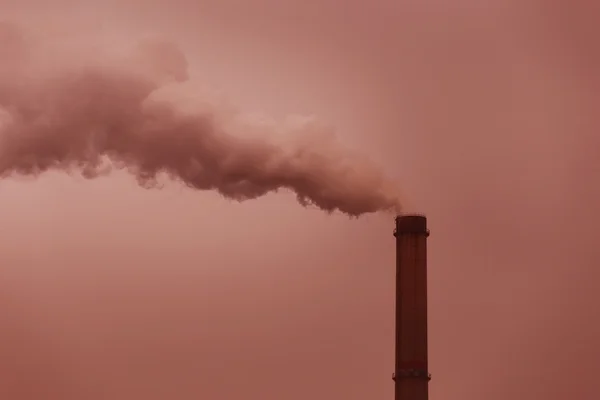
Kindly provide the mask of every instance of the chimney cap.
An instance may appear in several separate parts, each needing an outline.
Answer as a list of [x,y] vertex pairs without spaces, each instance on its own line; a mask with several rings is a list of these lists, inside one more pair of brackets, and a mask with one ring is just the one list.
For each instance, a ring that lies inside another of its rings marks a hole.
[[427,224],[427,220],[425,215],[417,214],[412,214],[410,215],[398,215],[395,219],[396,224],[395,235],[400,234],[428,234]]

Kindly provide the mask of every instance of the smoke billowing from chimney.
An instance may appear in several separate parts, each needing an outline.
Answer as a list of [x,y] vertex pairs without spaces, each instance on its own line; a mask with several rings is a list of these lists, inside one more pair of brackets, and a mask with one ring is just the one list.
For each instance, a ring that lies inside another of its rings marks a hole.
[[226,198],[241,201],[256,198],[281,189],[293,190],[302,205],[314,205],[327,212],[338,211],[354,216],[377,211],[400,211],[399,197],[393,182],[386,179],[381,170],[367,160],[340,149],[330,129],[311,118],[288,118],[281,122],[255,118],[213,102],[183,103],[173,97],[188,79],[186,58],[177,47],[167,42],[147,40],[139,43],[128,54],[114,55],[91,43],[77,47],[75,41],[42,39],[4,22],[0,28],[0,176],[26,175],[35,176],[49,170],[78,171],[85,177],[92,178],[109,173],[112,169],[124,169],[133,174],[143,187],[157,187],[163,173],[193,189],[217,191]]

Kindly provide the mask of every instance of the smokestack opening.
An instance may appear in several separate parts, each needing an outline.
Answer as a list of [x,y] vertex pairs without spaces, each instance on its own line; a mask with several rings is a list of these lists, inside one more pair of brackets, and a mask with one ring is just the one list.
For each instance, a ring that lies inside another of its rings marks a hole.
[[414,214],[410,215],[398,215],[395,220],[396,227],[394,231],[394,236],[405,234],[424,234],[429,236],[429,231],[427,228],[427,221],[426,216],[418,214]]

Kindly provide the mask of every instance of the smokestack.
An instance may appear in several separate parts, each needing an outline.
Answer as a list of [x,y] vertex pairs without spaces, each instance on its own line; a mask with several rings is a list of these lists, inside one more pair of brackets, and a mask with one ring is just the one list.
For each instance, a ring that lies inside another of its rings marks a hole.
[[394,233],[396,240],[396,327],[395,350],[395,370],[393,377],[395,384],[395,400],[428,400],[428,383],[431,377],[428,371],[427,303],[427,238],[429,234],[426,217],[419,215],[402,215],[395,218],[396,227]]

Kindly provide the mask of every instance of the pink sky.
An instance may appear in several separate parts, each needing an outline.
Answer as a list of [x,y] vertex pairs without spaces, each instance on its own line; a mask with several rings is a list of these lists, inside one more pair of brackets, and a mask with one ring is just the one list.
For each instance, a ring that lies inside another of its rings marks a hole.
[[[365,2],[246,0],[183,1],[45,2],[0,0],[0,15],[16,13],[30,21],[52,22],[56,32],[77,29],[81,41],[91,31],[118,41],[151,33],[164,35],[179,43],[188,57],[192,79],[217,90],[239,107],[280,117],[290,113],[314,114],[336,127],[343,142],[380,162],[391,176],[401,182],[411,209],[427,213],[431,230],[429,276],[431,398],[449,400],[594,399],[600,388],[594,373],[600,369],[600,300],[595,290],[600,259],[595,227],[600,220],[599,146],[600,51],[597,45],[599,8],[591,2],[575,0],[553,7],[540,1],[444,2],[440,0],[395,2],[380,0]],[[52,173],[35,180],[0,181],[0,219],[4,238],[0,243],[0,397],[13,400],[312,399],[393,399],[394,262],[393,219],[383,214],[354,220],[299,207],[292,195],[284,193],[241,204],[228,202],[213,193],[187,191],[173,184],[161,191],[144,191],[123,173],[93,181]]]

